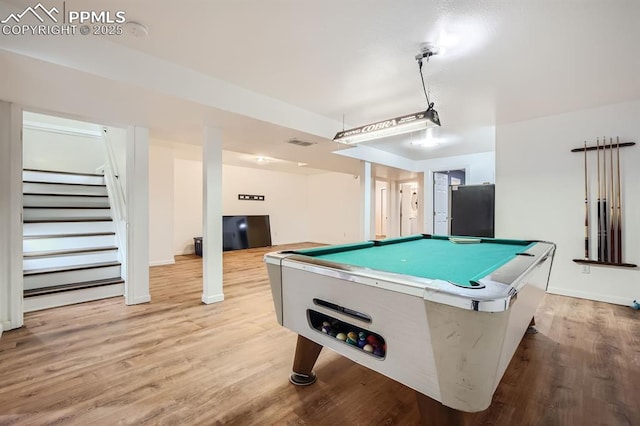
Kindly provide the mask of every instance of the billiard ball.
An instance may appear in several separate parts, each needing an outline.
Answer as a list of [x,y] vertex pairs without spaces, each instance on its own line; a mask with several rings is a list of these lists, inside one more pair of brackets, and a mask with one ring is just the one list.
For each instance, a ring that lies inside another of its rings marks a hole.
[[353,332],[349,332],[347,335],[348,338],[357,342],[358,338],[358,336],[355,332],[351,331]]
[[374,335],[368,335],[366,339],[369,344],[373,344],[373,343],[378,341],[377,337]]
[[374,348],[369,344],[366,344],[363,348],[363,350],[367,352],[372,353],[374,352]]
[[347,335],[343,333],[337,333],[337,335],[335,336],[338,340],[345,341],[347,339]]
[[331,325],[328,321],[324,321],[322,324],[323,327],[331,327]]
[[385,355],[385,350],[384,352],[382,348],[375,348],[373,352],[373,354],[377,356],[382,357]]
[[325,325],[323,324],[321,331],[326,334],[329,334],[329,332],[331,329],[330,325]]

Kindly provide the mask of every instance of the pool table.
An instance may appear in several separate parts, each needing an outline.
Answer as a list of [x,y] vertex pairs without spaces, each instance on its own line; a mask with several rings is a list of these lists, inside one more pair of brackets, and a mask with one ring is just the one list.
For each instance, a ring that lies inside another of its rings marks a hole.
[[489,407],[494,393],[547,288],[555,246],[550,242],[443,236],[422,234],[409,237],[268,253],[265,257],[278,323],[299,334],[290,382],[299,385],[311,384],[317,379],[312,369],[322,348],[327,347],[356,362],[416,390],[422,419],[425,424],[463,424],[466,412],[478,412]]

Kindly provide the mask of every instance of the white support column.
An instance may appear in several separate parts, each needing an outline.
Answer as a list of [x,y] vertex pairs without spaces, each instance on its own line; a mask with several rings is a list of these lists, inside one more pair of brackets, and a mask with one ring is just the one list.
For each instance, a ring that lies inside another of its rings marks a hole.
[[422,205],[424,214],[423,219],[423,232],[429,234],[434,234],[434,204],[433,200],[434,178],[434,172],[430,170],[423,173],[422,181],[423,185],[423,189],[422,192],[424,201]]
[[417,233],[425,233],[424,220],[425,216],[429,213],[425,210],[424,187],[424,172],[420,172],[418,175],[417,183],[418,205],[418,214],[416,219],[418,226]]
[[126,264],[123,269],[125,281],[125,304],[130,305],[150,302],[149,281],[149,200],[148,190],[149,174],[148,170],[149,148],[148,128],[132,126],[127,129],[126,164],[126,196],[127,230]]
[[363,221],[362,222],[361,240],[365,241],[375,238],[375,226],[374,203],[373,193],[375,190],[375,184],[372,178],[372,172],[371,163],[363,161],[361,163],[360,172],[361,192],[363,201],[362,206]]
[[400,236],[400,216],[399,212],[400,208],[399,185],[396,180],[390,180],[388,192],[389,192],[389,224],[387,237],[391,238]]
[[203,152],[203,287],[202,302],[208,304],[224,301],[223,286],[222,226],[222,138],[219,129],[206,127],[204,131]]
[[0,102],[0,337],[4,330],[18,328],[23,325],[23,285],[22,262],[22,118],[22,110],[18,106],[5,102]]

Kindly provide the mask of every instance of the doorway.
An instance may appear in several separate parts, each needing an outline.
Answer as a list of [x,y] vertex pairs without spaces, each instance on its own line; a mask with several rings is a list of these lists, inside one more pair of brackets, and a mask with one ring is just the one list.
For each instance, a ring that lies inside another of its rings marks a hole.
[[433,173],[433,233],[436,235],[447,235],[450,233],[449,228],[449,188],[452,186],[465,185],[466,173],[464,169],[458,169],[456,170],[439,171]]
[[377,239],[383,239],[387,237],[389,231],[388,228],[389,215],[388,206],[388,182],[384,181],[376,180],[375,185],[375,233]]
[[418,222],[419,211],[418,194],[418,186],[417,182],[407,182],[399,184],[400,190],[400,236],[407,236],[417,234],[419,229]]

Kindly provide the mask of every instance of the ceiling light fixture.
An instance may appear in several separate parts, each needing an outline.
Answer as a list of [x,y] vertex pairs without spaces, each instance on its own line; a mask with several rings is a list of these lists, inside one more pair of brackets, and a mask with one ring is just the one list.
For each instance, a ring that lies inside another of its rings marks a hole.
[[417,60],[423,88],[427,103],[427,110],[394,118],[343,131],[338,132],[333,139],[336,142],[347,144],[351,144],[378,139],[385,137],[398,135],[425,129],[432,127],[441,126],[439,116],[437,112],[434,108],[434,103],[430,102],[426,88],[422,71],[423,58],[428,62],[430,57],[435,55],[439,52],[430,44],[425,43],[421,46],[421,50],[415,58]]

